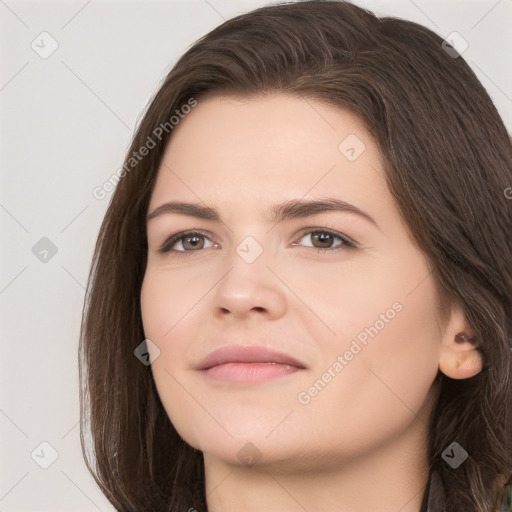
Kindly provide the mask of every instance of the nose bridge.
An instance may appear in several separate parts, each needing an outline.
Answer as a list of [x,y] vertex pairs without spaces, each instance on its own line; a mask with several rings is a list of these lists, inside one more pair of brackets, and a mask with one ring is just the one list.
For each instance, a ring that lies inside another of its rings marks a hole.
[[243,237],[241,241],[237,244],[229,258],[229,269],[224,277],[219,283],[216,291],[215,302],[215,307],[224,312],[230,312],[236,315],[244,315],[252,311],[263,311],[273,315],[281,315],[285,308],[285,298],[281,283],[267,267],[272,267],[272,251],[270,247],[271,236],[265,236],[265,233],[260,231],[259,234],[250,234]]
[[254,200],[240,198],[242,206],[232,210],[231,215],[228,220],[228,227],[230,231],[230,250],[233,250],[229,264],[244,268],[244,262],[248,269],[256,263],[258,267],[263,260],[270,265],[270,256],[276,253],[277,242],[276,230],[271,229],[272,226],[268,225],[265,218],[258,209]]
[[269,243],[269,236],[265,240],[262,234],[256,235],[251,234],[243,237],[241,241],[235,245],[233,250],[229,258],[229,264],[230,270],[226,278],[233,284],[243,289],[248,290],[262,286],[268,286],[271,273],[266,266],[271,266]]
[[251,265],[259,260],[267,260],[269,249],[268,244],[270,237],[265,237],[258,233],[257,237],[250,235],[245,236],[240,243],[236,246],[235,251],[239,258],[248,265]]

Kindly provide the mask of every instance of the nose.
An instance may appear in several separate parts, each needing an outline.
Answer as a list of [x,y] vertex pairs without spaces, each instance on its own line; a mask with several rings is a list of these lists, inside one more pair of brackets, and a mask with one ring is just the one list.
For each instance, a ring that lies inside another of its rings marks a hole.
[[278,272],[269,265],[274,266],[264,252],[253,261],[245,259],[244,254],[235,253],[229,262],[230,268],[221,279],[215,289],[214,306],[218,317],[224,317],[244,318],[256,315],[264,315],[269,319],[275,319],[284,315],[287,307],[286,286],[279,277]]

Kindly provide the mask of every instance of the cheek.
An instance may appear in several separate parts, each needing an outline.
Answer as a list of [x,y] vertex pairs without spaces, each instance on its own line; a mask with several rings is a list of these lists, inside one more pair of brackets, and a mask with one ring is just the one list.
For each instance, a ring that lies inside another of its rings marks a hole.
[[[365,345],[361,344],[361,351],[357,356],[357,361],[346,375],[361,391],[362,401],[374,409],[373,416],[382,418],[383,423],[396,421],[398,426],[401,422],[408,423],[418,415],[424,404],[429,390],[438,370],[440,342],[435,310],[431,306],[434,300],[433,288],[425,282],[422,289],[399,299],[400,308],[377,319],[383,308],[374,311],[374,317],[362,332],[368,335]],[[366,414],[364,408],[360,408],[362,419]]]
[[169,326],[165,320],[165,306],[167,302],[165,294],[165,288],[162,283],[153,277],[146,274],[143,281],[141,289],[141,313],[144,331],[145,336],[155,342]]
[[156,359],[152,357],[151,369],[159,397],[170,420],[178,433],[192,445],[200,449],[200,436],[194,434],[197,412],[193,409],[194,397],[188,390],[187,373],[186,369],[198,359],[189,350],[194,347],[193,340],[198,339],[201,323],[198,302],[208,292],[209,286],[197,286],[197,281],[182,273],[181,277],[177,273],[173,273],[173,278],[163,272],[154,271],[146,272],[141,290],[141,312],[145,336],[158,347],[159,353]]
[[176,272],[170,275],[162,271],[154,270],[146,272],[141,289],[141,313],[145,335],[159,346],[161,351],[166,351],[172,343],[173,350],[180,350],[180,344],[171,341],[177,339],[176,333],[194,315],[194,307],[207,290],[206,286],[198,286],[190,276],[184,277],[185,273]]
[[[332,440],[338,439],[340,424],[347,438],[375,439],[382,435],[390,435],[406,426],[417,417],[425,421],[423,407],[438,369],[440,349],[440,330],[437,322],[436,293],[434,285],[422,260],[416,256],[401,266],[391,257],[387,266],[383,264],[364,271],[353,267],[352,272],[345,272],[343,278],[334,276],[325,283],[323,299],[320,294],[310,296],[322,304],[323,319],[335,333],[316,340],[322,353],[322,362],[315,370],[315,374],[309,385],[314,386],[318,381],[318,391],[313,388],[310,403],[301,410],[314,423],[322,422],[327,413],[332,417]],[[342,368],[334,366],[339,356],[343,358]],[[316,428],[328,429],[323,423]],[[335,377],[328,375],[329,370]]]
[[[394,303],[386,297],[384,301],[367,301],[365,312],[359,315],[360,324],[357,330],[342,336],[343,349],[333,351],[321,369],[312,378],[308,385],[316,388],[320,391],[306,387],[302,391],[309,394],[308,389],[312,391],[307,405],[299,406],[297,418],[330,441],[333,450],[347,452],[347,439],[352,440],[353,450],[372,450],[386,439],[394,437],[405,430],[415,419],[427,425],[429,408],[425,407],[438,366],[439,344],[433,311],[428,310],[427,292],[415,297],[401,298],[402,310],[388,314],[388,323],[378,323],[379,313],[386,313],[386,307]],[[326,374],[336,361],[339,354],[345,361],[342,371],[331,370],[335,377]],[[350,361],[345,355],[348,350]]]
[[158,357],[154,357],[150,350],[152,364],[151,367],[155,381],[160,394],[163,389],[167,395],[172,387],[172,378],[177,362],[183,359],[182,351],[184,345],[176,342],[177,338],[176,334],[180,329],[182,323],[179,318],[185,316],[178,311],[183,305],[183,296],[177,301],[175,290],[175,284],[171,286],[169,280],[157,273],[146,273],[141,290],[141,312],[145,338],[150,340],[158,349]]

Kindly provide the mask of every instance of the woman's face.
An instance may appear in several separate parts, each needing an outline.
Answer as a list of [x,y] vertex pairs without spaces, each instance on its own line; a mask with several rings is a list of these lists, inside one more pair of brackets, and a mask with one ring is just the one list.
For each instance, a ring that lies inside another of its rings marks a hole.
[[[318,467],[370,453],[415,429],[426,430],[431,385],[438,370],[442,327],[438,312],[438,297],[428,262],[411,238],[386,185],[380,155],[373,140],[355,116],[319,102],[286,95],[257,98],[212,98],[200,102],[173,130],[150,202],[149,213],[169,202],[188,203],[207,209],[200,218],[184,207],[166,208],[148,221],[148,260],[141,293],[143,326],[153,360],[152,370],[160,398],[174,427],[186,442],[205,453],[205,460],[220,459],[228,463]],[[208,357],[214,350],[229,347],[223,355]],[[177,233],[186,235],[170,244],[166,242]],[[327,206],[306,206],[315,201],[326,202]],[[280,352],[281,356],[271,355],[264,349]]]

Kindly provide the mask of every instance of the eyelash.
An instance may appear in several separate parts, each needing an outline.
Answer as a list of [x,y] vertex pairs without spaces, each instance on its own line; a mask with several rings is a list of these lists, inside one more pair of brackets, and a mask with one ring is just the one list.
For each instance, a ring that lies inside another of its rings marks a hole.
[[[194,253],[200,252],[202,249],[194,250],[190,250],[178,251],[171,248],[175,243],[189,237],[195,236],[209,238],[205,233],[193,230],[178,233],[169,238],[161,247],[158,251],[161,254],[165,254],[174,253],[174,256],[179,257],[187,257]],[[358,244],[346,236],[331,230],[327,229],[314,228],[307,231],[302,234],[299,240],[308,235],[314,233],[325,233],[339,239],[343,242],[340,246],[333,248],[315,248],[320,252],[337,252],[346,249],[356,249]]]

